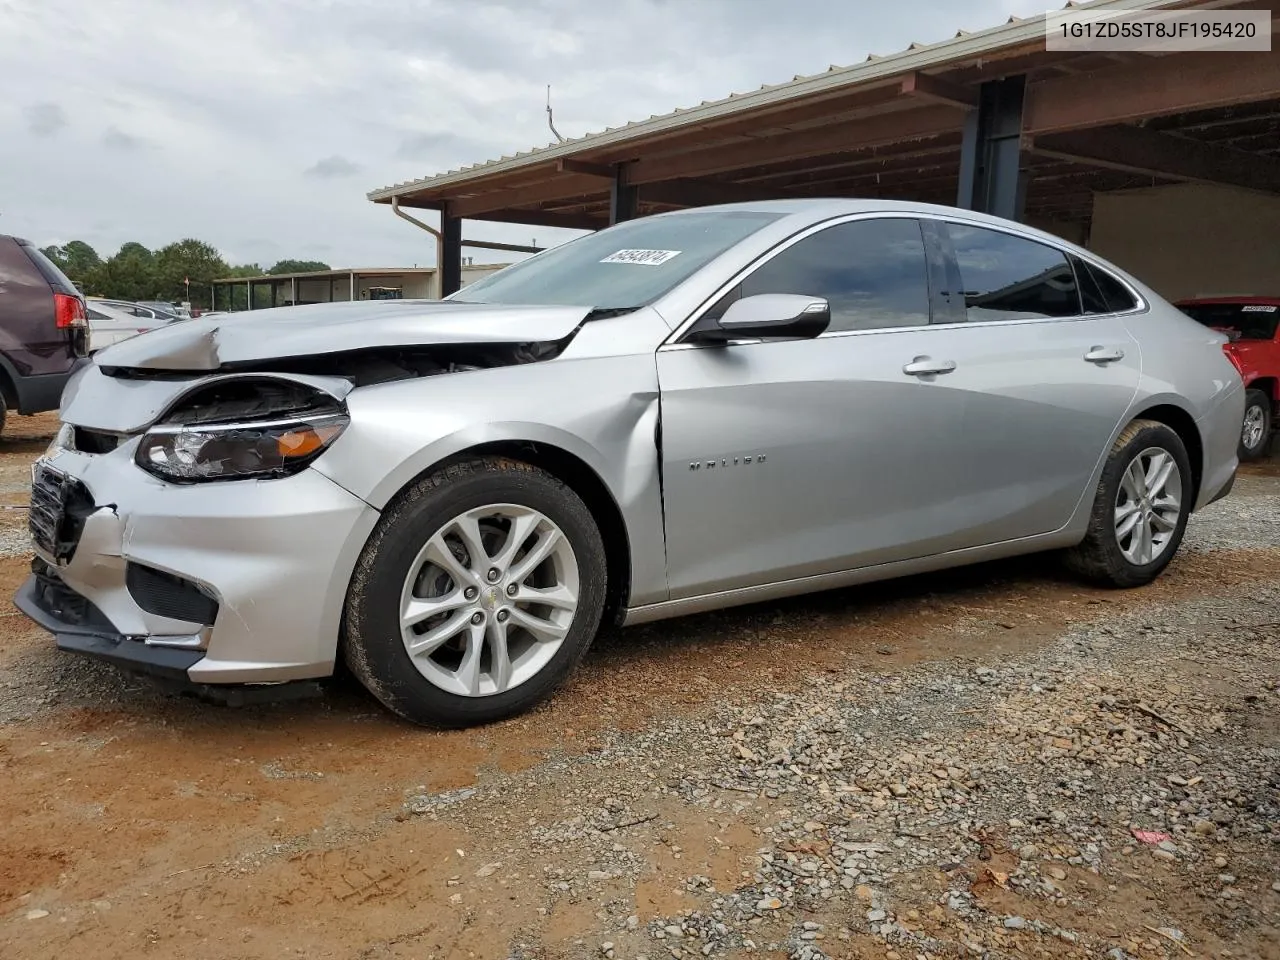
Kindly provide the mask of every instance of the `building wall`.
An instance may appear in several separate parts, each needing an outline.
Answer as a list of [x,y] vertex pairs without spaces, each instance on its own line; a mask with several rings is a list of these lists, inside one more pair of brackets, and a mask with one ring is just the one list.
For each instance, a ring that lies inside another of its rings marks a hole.
[[[428,271],[399,275],[357,276],[357,298],[367,299],[369,290],[374,287],[401,287],[402,299],[428,299],[434,296],[434,272]],[[327,302],[330,295],[330,281],[325,279],[298,280],[298,297],[301,302]],[[506,264],[483,264],[463,267],[461,283],[464,287],[502,268]],[[333,280],[333,298],[338,301],[350,300],[350,281],[347,274],[340,274]],[[282,285],[280,294],[281,304],[289,302],[290,291],[288,285]]]
[[1280,243],[1275,242],[1280,219],[1280,197],[1218,185],[1182,184],[1096,195],[1088,248],[1133,274],[1167,299],[1232,294],[1280,294]]
[[1027,225],[1044,231],[1079,246],[1085,246],[1087,238],[1087,232],[1083,223],[1057,221],[1040,219],[1027,218]]

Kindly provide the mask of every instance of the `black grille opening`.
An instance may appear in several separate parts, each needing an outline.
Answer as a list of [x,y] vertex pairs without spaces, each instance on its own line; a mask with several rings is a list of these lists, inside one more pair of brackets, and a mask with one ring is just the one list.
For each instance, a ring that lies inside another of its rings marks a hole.
[[109,433],[76,426],[73,430],[73,441],[74,449],[81,452],[93,454],[106,454],[117,448],[120,442],[120,437]]
[[178,576],[130,561],[126,569],[126,586],[134,602],[143,610],[154,615],[194,623],[211,625],[215,622],[219,603],[204,592],[194,583]]
[[35,577],[35,597],[40,606],[63,624],[102,632],[106,636],[117,632],[115,628],[102,612],[86,598],[77,593],[60,580],[55,570],[37,556],[31,560],[31,569]]
[[37,546],[59,561],[68,560],[73,556],[86,520],[96,509],[92,495],[86,486],[79,480],[66,476],[41,465],[34,473],[28,516],[28,529]]

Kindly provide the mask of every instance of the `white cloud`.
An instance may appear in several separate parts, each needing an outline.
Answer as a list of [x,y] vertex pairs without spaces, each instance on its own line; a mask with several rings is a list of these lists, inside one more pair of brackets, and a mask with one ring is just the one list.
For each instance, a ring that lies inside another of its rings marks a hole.
[[[9,75],[25,78],[0,105],[0,164],[7,189],[0,201],[0,230],[44,243],[84,239],[107,255],[130,239],[155,247],[187,235],[205,239],[236,261],[319,257],[337,266],[434,262],[431,238],[364,198],[371,189],[546,144],[545,87],[552,84],[557,128],[570,137],[811,72],[951,36],[958,28],[979,29],[1044,9],[1031,0],[903,0],[891,5],[829,0],[528,0],[425,0],[336,0],[321,7],[306,0],[188,0],[126,0],[91,4],[76,0],[0,0],[0,59]],[[555,242],[573,234],[543,228],[477,223],[466,226],[471,238]]]

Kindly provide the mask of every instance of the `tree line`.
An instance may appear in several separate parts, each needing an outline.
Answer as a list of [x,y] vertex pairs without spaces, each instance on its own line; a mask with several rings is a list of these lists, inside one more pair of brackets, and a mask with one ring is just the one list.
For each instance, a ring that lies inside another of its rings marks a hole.
[[[153,251],[137,242],[124,243],[117,252],[104,260],[90,244],[79,240],[42,248],[42,252],[54,262],[85,295],[132,301],[190,302],[195,307],[209,310],[212,279],[329,270],[329,265],[319,261],[281,260],[265,271],[258,263],[230,266],[213,245],[188,237]],[[247,292],[243,285],[234,285],[228,303],[226,290],[219,290],[218,309],[246,309]],[[269,306],[269,290],[255,290],[255,308]]]

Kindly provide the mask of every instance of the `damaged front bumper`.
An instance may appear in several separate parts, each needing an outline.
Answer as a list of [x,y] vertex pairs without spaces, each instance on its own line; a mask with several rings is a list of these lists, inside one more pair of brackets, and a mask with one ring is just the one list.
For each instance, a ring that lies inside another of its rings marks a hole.
[[152,478],[133,464],[134,438],[107,454],[93,455],[74,450],[53,450],[34,465],[30,527],[36,556],[32,574],[14,600],[20,610],[56,637],[57,646],[208,693],[223,685],[284,684],[327,677],[333,670],[345,594],[357,557],[379,514],[373,508],[313,469],[282,479],[175,485]]

